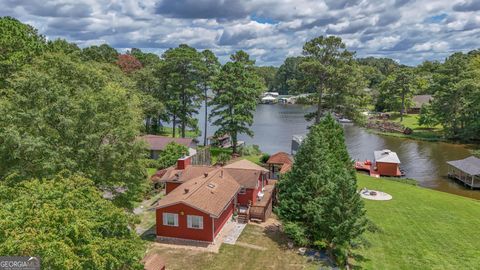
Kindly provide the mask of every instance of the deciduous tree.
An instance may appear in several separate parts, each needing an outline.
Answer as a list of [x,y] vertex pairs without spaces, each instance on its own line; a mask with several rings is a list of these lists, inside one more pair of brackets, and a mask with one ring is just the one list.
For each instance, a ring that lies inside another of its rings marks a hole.
[[0,182],[0,243],[0,253],[4,256],[41,256],[42,269],[144,269],[140,263],[145,247],[134,231],[133,218],[122,209],[116,207],[109,201],[104,199],[92,181],[79,176],[70,176],[65,173],[61,175],[46,179],[27,179],[18,184],[8,185]]

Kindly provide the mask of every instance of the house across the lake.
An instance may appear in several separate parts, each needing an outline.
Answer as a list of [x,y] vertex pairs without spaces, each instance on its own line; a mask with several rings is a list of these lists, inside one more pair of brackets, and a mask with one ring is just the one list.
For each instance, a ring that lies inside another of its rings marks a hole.
[[268,170],[247,160],[238,160],[223,167],[190,165],[187,158],[178,159],[177,165],[166,169],[162,172],[162,176],[154,181],[165,183],[166,196],[159,201],[156,212],[156,218],[157,224],[156,231],[158,239],[167,238],[176,238],[206,242],[213,242],[227,221],[232,218],[233,212],[238,213],[238,222],[247,222],[251,219],[256,219],[264,221],[269,217],[272,211],[272,200],[275,191],[274,184],[269,183]]
[[409,113],[416,114],[420,113],[421,107],[426,104],[429,104],[432,99],[433,99],[432,95],[415,95],[414,97],[413,95],[412,101],[413,105],[406,111]]
[[150,158],[154,159],[158,159],[161,152],[165,149],[168,144],[173,142],[182,145],[186,146],[189,150],[189,155],[194,155],[196,152],[195,148],[195,144],[191,138],[175,138],[164,136],[150,135],[139,136],[139,140],[146,142],[147,148],[150,152]]

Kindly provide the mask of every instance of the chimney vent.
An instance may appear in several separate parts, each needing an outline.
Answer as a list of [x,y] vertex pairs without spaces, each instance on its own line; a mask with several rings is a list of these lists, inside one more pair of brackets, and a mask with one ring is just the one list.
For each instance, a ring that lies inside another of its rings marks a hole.
[[184,189],[185,194],[189,192],[189,189],[187,188]]
[[208,177],[208,172],[205,172],[204,175],[204,177]]

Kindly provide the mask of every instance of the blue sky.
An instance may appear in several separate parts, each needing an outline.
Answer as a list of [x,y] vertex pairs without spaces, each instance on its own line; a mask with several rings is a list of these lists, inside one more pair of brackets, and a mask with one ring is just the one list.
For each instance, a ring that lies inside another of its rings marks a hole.
[[64,38],[83,47],[96,44],[107,43],[122,51],[134,47],[159,54],[181,43],[186,43],[200,50],[211,49],[225,62],[230,54],[239,49],[246,50],[261,65],[280,65],[286,57],[300,55],[303,44],[308,40],[319,35],[338,35],[343,39],[349,49],[355,51],[359,57],[390,57],[403,64],[415,65],[425,60],[442,60],[454,51],[467,51],[480,48],[480,0],[331,0],[321,1],[299,0],[95,0],[0,0],[0,16],[12,16],[34,26],[49,39]]

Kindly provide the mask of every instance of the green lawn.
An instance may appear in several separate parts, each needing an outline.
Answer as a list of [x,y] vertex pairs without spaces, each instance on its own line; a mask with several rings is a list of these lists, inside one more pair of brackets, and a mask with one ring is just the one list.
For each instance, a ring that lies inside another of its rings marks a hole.
[[[225,149],[227,148],[211,147],[210,146],[211,160],[212,164],[215,164],[219,155],[223,153],[225,153],[230,155],[232,154],[232,150],[231,148]],[[246,159],[255,163],[261,165],[260,159],[262,156],[262,154],[258,155],[253,155],[241,156],[240,159]]]
[[158,169],[154,168],[147,168],[148,179],[150,179],[150,177],[154,174],[155,174]]
[[[161,130],[159,135],[165,136],[172,137],[173,129],[174,128],[168,127],[163,127]],[[188,138],[195,138],[199,136],[200,135],[199,132],[197,132],[190,130],[186,130],[186,132],[185,136]],[[176,137],[180,137],[181,133],[180,134],[180,129],[177,128],[176,131]]]
[[248,224],[238,240],[242,245],[233,245],[223,244],[218,254],[180,249],[174,249],[163,247],[155,247],[151,250],[165,257],[167,269],[216,269],[220,270],[227,269],[231,270],[244,269],[318,269],[319,265],[307,262],[306,257],[298,255],[295,249],[288,249],[286,246],[286,240],[283,234],[272,230],[265,230],[262,227]]
[[398,133],[390,133],[380,132],[383,134],[391,136],[402,137],[416,139],[431,141],[440,141],[444,140],[443,137],[443,129],[440,125],[430,128],[418,125],[419,114],[408,114],[404,115],[402,123],[400,121],[400,117],[399,113],[392,113],[390,119],[391,121],[400,123],[406,127],[412,128],[413,133],[409,135],[402,134]]
[[362,263],[363,269],[477,269],[480,264],[480,235],[477,231],[480,227],[480,202],[475,200],[419,187],[386,180],[372,178],[365,175],[359,175],[359,187],[379,190],[389,193],[394,197],[391,201],[373,201],[365,200],[368,217],[381,229],[377,233],[366,233],[366,237],[370,243],[369,247],[357,251],[367,259]]

